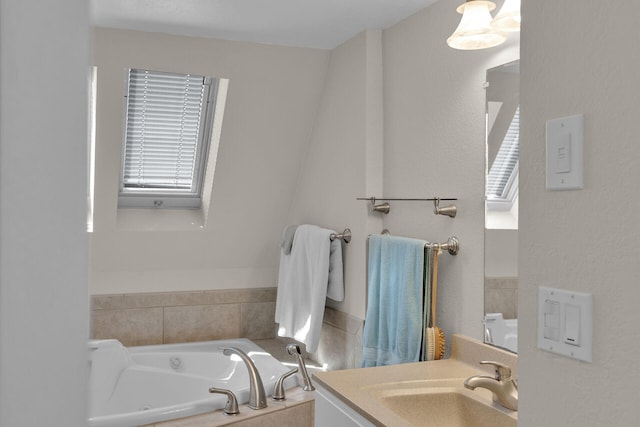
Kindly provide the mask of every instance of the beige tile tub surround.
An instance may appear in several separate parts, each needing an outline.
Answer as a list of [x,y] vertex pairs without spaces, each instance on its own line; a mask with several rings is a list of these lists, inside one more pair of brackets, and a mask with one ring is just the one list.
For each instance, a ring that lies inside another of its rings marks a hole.
[[354,368],[359,367],[361,358],[362,348],[362,336],[364,321],[348,314],[326,306],[324,313],[324,317],[319,346],[317,351],[309,356],[322,365],[326,365],[328,370],[334,370]]
[[518,277],[485,277],[485,313],[503,313],[504,319],[514,319],[518,317],[517,307],[518,293]]
[[[462,387],[464,380],[470,376],[481,374],[493,375],[493,367],[477,364],[481,360],[491,360],[503,363],[511,367],[514,375],[517,379],[517,355],[486,345],[479,341],[463,336],[455,334],[452,337],[452,353],[449,359],[427,362],[410,363],[398,365],[315,373],[314,380],[320,385],[332,392],[347,405],[376,425],[407,425],[380,405],[367,391],[386,383],[411,382],[417,380],[457,379]],[[476,389],[476,393],[483,393],[487,404],[494,406],[498,404],[491,403],[491,393],[483,389]],[[513,419],[518,416],[514,413],[508,412]]]
[[[250,288],[238,290],[228,290],[103,295],[92,295],[92,339],[116,338],[126,346],[147,345],[238,338],[248,338],[254,340],[269,340],[276,337],[277,325],[274,321],[277,288]],[[318,352],[309,355],[301,344],[305,358],[315,361],[331,370],[353,368],[358,367],[361,359],[363,320],[326,306]]]
[[252,339],[266,339],[275,337],[276,325],[274,321],[276,293],[276,288],[249,288],[251,289],[129,294],[105,295],[95,295],[91,296],[92,338],[97,339],[116,338],[126,346],[146,345],[224,339],[242,337]]

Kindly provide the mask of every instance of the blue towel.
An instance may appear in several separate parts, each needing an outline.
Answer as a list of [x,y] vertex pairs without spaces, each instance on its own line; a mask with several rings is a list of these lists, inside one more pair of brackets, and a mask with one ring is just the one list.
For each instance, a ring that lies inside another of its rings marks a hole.
[[426,242],[422,240],[391,236],[374,235],[369,237],[368,284],[368,296],[366,318],[363,336],[363,346],[362,367],[379,366],[419,361],[423,331],[423,288],[424,246]]

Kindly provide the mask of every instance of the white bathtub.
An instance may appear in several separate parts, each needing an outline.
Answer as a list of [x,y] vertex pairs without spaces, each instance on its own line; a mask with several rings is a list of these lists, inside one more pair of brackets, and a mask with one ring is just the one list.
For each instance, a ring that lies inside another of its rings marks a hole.
[[517,353],[517,332],[517,325],[518,319],[504,319],[502,313],[487,313],[485,316],[485,341],[492,344]]
[[[131,427],[208,412],[223,408],[226,402],[226,396],[208,393],[210,387],[230,389],[234,392],[240,404],[248,402],[249,393],[249,375],[246,367],[239,357],[222,355],[223,347],[236,347],[245,351],[257,367],[268,395],[272,394],[273,388],[278,377],[290,370],[247,338],[193,343],[134,347],[126,348],[118,340],[94,340],[89,342],[91,368],[89,398],[89,427]],[[296,376],[291,376],[285,383],[287,389],[297,384]]]

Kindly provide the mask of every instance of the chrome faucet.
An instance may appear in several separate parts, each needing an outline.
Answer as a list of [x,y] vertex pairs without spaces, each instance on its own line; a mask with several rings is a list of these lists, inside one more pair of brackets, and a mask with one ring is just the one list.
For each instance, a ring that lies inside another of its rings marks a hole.
[[289,355],[293,355],[297,357],[298,369],[303,379],[304,384],[303,391],[312,391],[316,389],[312,384],[304,363],[300,348],[297,344],[291,343],[286,346],[286,350]]
[[262,380],[254,363],[244,351],[235,347],[223,348],[223,354],[227,356],[234,354],[240,357],[248,369],[250,380],[250,393],[248,407],[255,410],[266,408],[267,406],[267,402],[266,395]]
[[481,361],[480,364],[489,364],[495,366],[495,377],[485,376],[473,376],[464,381],[464,387],[473,390],[478,387],[487,389],[493,392],[493,400],[499,403],[506,408],[512,410],[517,411],[518,401],[518,393],[516,381],[512,378],[511,369],[507,366],[498,362],[492,361]]

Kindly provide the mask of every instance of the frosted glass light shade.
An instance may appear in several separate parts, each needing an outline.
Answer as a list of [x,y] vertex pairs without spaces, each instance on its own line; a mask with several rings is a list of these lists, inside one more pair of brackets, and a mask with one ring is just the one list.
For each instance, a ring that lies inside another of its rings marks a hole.
[[507,36],[505,32],[492,28],[491,24],[492,18],[490,12],[495,8],[495,4],[491,1],[479,0],[468,0],[457,8],[457,12],[463,15],[459,25],[454,32],[447,40],[447,44],[452,48],[464,50],[484,49],[496,46],[502,43],[506,40]]
[[520,0],[505,0],[504,4],[494,19],[491,24],[494,29],[507,32],[515,32],[520,30],[521,17],[520,10]]

